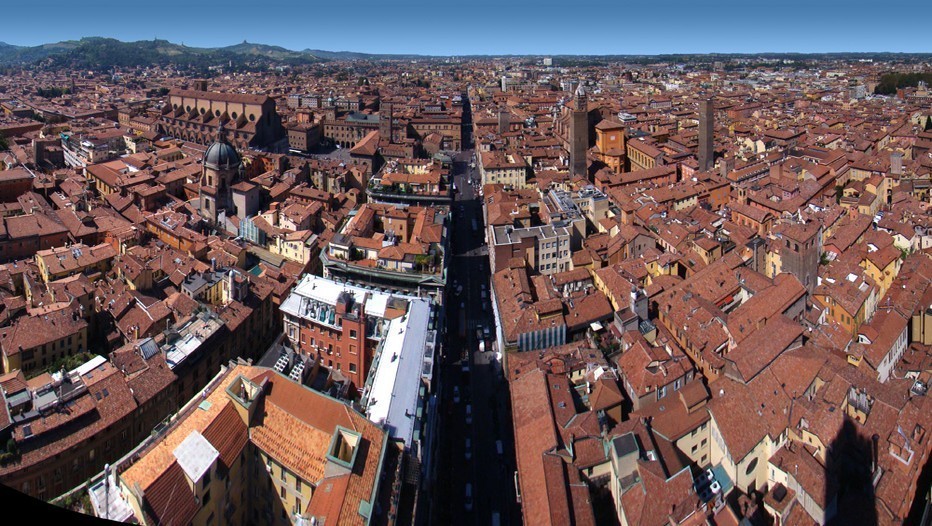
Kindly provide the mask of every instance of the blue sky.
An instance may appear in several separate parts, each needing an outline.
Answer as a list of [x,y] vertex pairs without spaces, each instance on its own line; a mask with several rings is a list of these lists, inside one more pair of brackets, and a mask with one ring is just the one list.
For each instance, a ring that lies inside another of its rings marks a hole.
[[932,52],[932,0],[790,0],[777,2],[722,0],[561,0],[476,0],[455,2],[448,0],[160,0],[141,2],[106,0],[1,0],[0,41],[24,46],[91,36],[107,36],[129,41],[157,38],[204,47],[231,45],[245,40],[297,49],[347,50],[376,53],[461,54],[637,54],[729,52],[809,52],[858,51]]

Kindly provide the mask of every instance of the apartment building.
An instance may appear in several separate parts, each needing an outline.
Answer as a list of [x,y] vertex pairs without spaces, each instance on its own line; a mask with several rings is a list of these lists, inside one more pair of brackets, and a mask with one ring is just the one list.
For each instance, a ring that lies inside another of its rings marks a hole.
[[265,526],[303,523],[366,524],[388,510],[378,507],[375,502],[398,503],[394,487],[397,473],[385,469],[397,463],[391,459],[396,449],[385,432],[349,406],[300,385],[271,370],[235,364],[218,375],[163,436],[146,443],[137,458],[115,467],[122,500],[118,505],[141,524],[256,524]]

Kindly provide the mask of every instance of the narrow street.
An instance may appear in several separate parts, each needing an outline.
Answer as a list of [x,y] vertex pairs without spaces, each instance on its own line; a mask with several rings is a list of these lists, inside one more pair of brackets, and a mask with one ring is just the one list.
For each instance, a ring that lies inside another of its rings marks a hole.
[[[493,514],[498,516],[500,524],[521,524],[520,512],[515,499],[514,479],[515,459],[509,394],[494,347],[495,334],[494,317],[490,300],[490,270],[478,189],[478,170],[469,166],[475,161],[474,152],[469,149],[456,156],[453,171],[457,192],[453,206],[453,260],[450,267],[447,303],[448,307],[447,350],[443,371],[441,442],[438,472],[438,487],[434,489],[434,519],[438,524],[480,525],[493,524]],[[467,486],[471,487],[471,509],[468,509]],[[480,338],[484,340],[485,352],[479,352]]]

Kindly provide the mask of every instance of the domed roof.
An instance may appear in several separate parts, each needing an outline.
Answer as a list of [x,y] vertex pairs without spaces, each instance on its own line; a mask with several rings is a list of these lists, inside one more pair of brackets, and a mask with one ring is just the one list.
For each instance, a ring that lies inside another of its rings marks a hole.
[[238,168],[241,162],[240,158],[234,146],[227,141],[224,136],[224,131],[221,125],[218,131],[218,136],[216,141],[208,147],[204,159],[204,163],[207,167],[215,169],[227,169]]

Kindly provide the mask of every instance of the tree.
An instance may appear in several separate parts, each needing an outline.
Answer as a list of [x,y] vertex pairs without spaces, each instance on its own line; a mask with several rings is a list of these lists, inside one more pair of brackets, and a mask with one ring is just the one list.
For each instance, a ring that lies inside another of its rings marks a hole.
[[9,144],[7,140],[3,134],[0,134],[0,151],[8,150],[9,148]]
[[433,258],[429,255],[425,254],[415,255],[415,267],[420,270],[426,270],[428,266],[430,266]]

